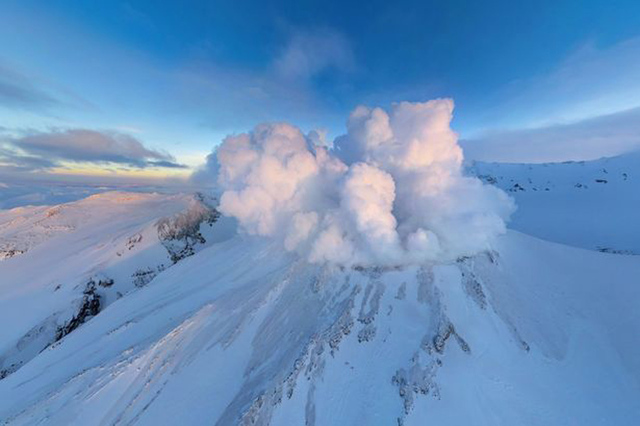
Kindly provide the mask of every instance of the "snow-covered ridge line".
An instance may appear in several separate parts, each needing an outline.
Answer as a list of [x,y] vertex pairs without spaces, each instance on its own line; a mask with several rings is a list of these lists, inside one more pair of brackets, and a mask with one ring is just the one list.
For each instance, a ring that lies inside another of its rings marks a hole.
[[530,164],[524,163],[501,163],[473,162],[467,166],[467,170],[487,183],[495,185],[509,192],[534,191],[550,191],[560,188],[588,189],[591,185],[598,186],[611,183],[619,185],[637,185],[640,177],[636,169],[640,163],[640,153],[632,153],[614,157],[605,158],[589,161],[566,161],[568,162]]
[[[24,246],[20,256],[5,260],[0,266],[0,275],[7,278],[0,285],[0,306],[16,298],[20,293],[45,298],[48,292],[56,302],[43,301],[43,306],[24,305],[22,312],[15,314],[27,318],[17,331],[8,333],[9,338],[0,342],[0,380],[16,371],[45,348],[57,342],[99,313],[116,300],[151,281],[161,272],[194,253],[208,241],[204,235],[219,216],[211,201],[201,194],[172,196],[116,192],[95,195],[80,201],[56,206],[15,209],[5,213],[0,229],[0,244]],[[59,251],[68,255],[54,255]],[[43,274],[31,273],[39,269]]]

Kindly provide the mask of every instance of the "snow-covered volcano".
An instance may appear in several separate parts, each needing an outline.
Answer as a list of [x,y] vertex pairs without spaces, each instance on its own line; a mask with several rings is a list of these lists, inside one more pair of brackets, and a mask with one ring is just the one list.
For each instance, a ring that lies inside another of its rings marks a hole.
[[[474,256],[399,268],[349,268],[312,264],[293,253],[282,250],[277,241],[234,234],[232,221],[219,219],[214,209],[197,197],[128,194],[106,194],[54,208],[4,212],[3,241],[25,242],[26,252],[0,262],[0,304],[2,365],[7,371],[0,383],[0,418],[5,424],[100,425],[125,424],[421,425],[427,423],[453,425],[635,425],[640,421],[640,311],[636,308],[640,295],[640,258],[567,247],[511,231],[496,240],[495,246]],[[192,232],[171,232],[184,247],[198,233],[202,238],[188,256],[171,259],[176,247],[163,245],[163,222]],[[68,333],[55,334],[76,318],[91,281],[102,305]],[[137,270],[154,270],[153,278],[138,287],[135,282]],[[57,216],[56,225],[43,237],[38,228]],[[43,336],[35,347],[32,336]]]
[[[632,160],[535,166],[475,164],[473,177],[463,167],[463,155],[450,124],[454,102],[440,99],[421,103],[398,103],[389,109],[358,107],[350,115],[346,132],[329,148],[287,123],[263,124],[246,133],[229,136],[210,156],[200,175],[220,196],[106,193],[54,207],[32,207],[0,212],[0,323],[5,325],[0,334],[0,419],[7,424],[98,425],[426,425],[635,425],[640,423],[640,310],[640,257],[632,255],[637,217],[629,212],[640,204]],[[520,205],[511,231],[506,226],[515,204],[503,189],[514,195]],[[565,224],[539,212],[562,212]],[[605,217],[592,207],[607,205],[612,214]]]

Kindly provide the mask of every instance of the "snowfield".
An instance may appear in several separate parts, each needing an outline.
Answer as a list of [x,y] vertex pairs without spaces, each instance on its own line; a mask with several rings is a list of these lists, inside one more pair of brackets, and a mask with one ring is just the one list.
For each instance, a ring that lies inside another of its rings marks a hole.
[[640,254],[640,220],[640,151],[614,157],[591,161],[539,164],[506,164],[477,162],[470,166],[470,172],[486,182],[498,186],[515,198],[518,209],[512,217],[509,227],[544,239],[589,249],[630,254]]
[[[175,424],[256,425],[636,425],[640,423],[640,309],[640,257],[569,247],[509,230],[489,251],[450,262],[400,268],[346,268],[308,264],[270,240],[236,234],[234,221],[218,216],[212,202],[201,196],[107,193],[55,207],[26,208],[0,212],[0,238],[6,258],[0,262],[0,349],[0,421],[8,425],[171,425]],[[609,244],[615,248],[637,250],[625,233],[598,227],[609,240],[548,232],[572,245]],[[533,212],[519,192],[520,215],[515,220],[516,229],[532,226],[539,236],[556,222]],[[479,174],[510,180],[511,167],[481,166]],[[548,193],[569,194],[574,175],[554,182]],[[584,180],[590,188],[578,194],[594,194],[593,206],[605,200],[598,183]],[[638,220],[618,211],[616,230],[629,230]],[[616,186],[615,197],[624,192],[625,184],[617,168],[607,187]],[[542,166],[533,166],[529,188],[543,186]],[[558,166],[557,176],[569,176],[580,165]],[[527,175],[513,165],[513,173],[526,184]]]

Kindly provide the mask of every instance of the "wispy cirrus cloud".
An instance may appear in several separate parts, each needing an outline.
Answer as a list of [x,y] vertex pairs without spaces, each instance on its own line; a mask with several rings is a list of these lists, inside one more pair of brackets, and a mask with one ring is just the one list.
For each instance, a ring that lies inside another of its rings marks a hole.
[[9,111],[24,111],[47,117],[59,117],[64,110],[99,111],[98,107],[73,91],[64,86],[48,80],[36,77],[32,74],[22,72],[20,68],[0,60],[0,109],[5,109]]
[[280,53],[275,59],[273,66],[275,71],[278,76],[287,80],[300,81],[306,81],[326,71],[331,70],[346,72],[353,70],[356,62],[352,48],[347,38],[337,31],[326,28],[318,28],[318,29],[294,32]]
[[0,62],[0,106],[30,110],[36,110],[40,111],[45,110],[60,104],[59,100],[34,84],[30,79]]
[[633,37],[608,46],[599,45],[593,41],[586,42],[573,51],[548,72],[526,78],[518,79],[510,82],[500,89],[484,97],[471,120],[476,131],[496,127],[533,127],[548,126],[558,123],[582,120],[629,109],[640,107],[640,37]]
[[329,100],[334,98],[318,87],[324,78],[340,80],[348,76],[358,69],[356,58],[351,42],[344,34],[332,28],[322,27],[301,30],[297,28],[289,29],[263,63],[253,68],[237,66],[223,66],[204,59],[191,61],[169,74],[170,85],[178,102],[169,104],[168,108],[180,107],[195,111],[193,115],[199,117],[202,126],[226,133],[249,127],[257,122],[270,121],[280,121],[285,117],[293,117],[303,123],[312,123],[315,127],[317,119],[330,113]]

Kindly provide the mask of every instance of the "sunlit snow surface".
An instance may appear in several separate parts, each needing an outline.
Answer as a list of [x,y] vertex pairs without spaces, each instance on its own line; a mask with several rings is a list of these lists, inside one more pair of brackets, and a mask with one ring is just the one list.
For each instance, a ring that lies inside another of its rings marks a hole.
[[[601,253],[554,244],[511,231],[491,250],[453,263],[394,269],[344,269],[307,264],[264,240],[233,235],[233,224],[220,219],[206,233],[207,242],[194,254],[165,269],[143,287],[129,286],[124,296],[113,300],[96,316],[38,354],[0,382],[0,418],[7,424],[97,425],[124,424],[424,425],[635,425],[640,421],[640,314],[639,257]],[[59,230],[24,253],[0,262],[1,350],[9,352],[24,333],[74,300],[74,290],[94,269],[108,265],[113,276],[122,280],[133,270],[168,259],[157,239],[156,219],[189,210],[190,197],[150,195],[145,201],[118,204],[77,215],[73,230]],[[117,254],[132,236],[142,232],[153,256],[140,255],[125,262]],[[76,205],[62,205],[61,214]]]
[[187,237],[180,239],[171,238],[171,226],[204,219],[209,209],[201,200],[191,195],[168,195],[112,192],[93,196],[80,201],[49,207],[24,207],[0,212],[0,315],[5,325],[0,330],[0,378],[14,371],[63,334],[65,327],[74,320],[77,324],[83,304],[99,295],[102,309],[132,291],[147,284],[158,274],[173,265],[176,252],[185,247],[190,251],[201,245]]

